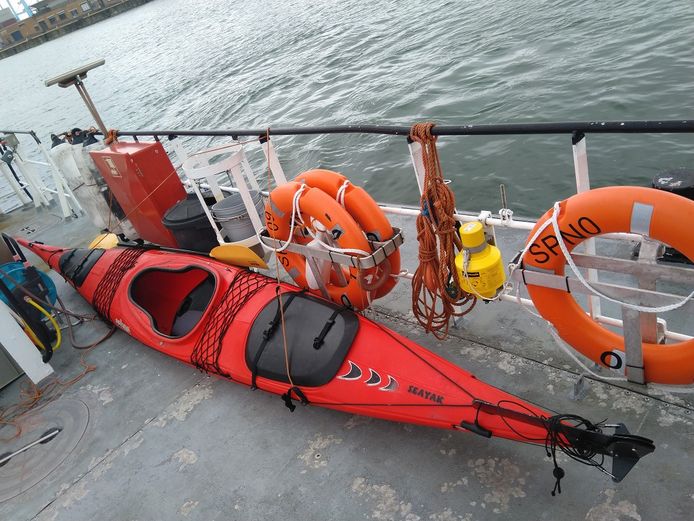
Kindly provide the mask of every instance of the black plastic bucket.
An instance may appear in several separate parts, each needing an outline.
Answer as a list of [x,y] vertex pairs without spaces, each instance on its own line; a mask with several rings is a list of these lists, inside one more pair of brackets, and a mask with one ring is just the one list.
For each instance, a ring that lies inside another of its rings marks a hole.
[[208,252],[218,244],[214,230],[195,194],[188,194],[187,198],[177,203],[168,210],[162,220],[162,224],[173,233],[180,248],[203,252]]

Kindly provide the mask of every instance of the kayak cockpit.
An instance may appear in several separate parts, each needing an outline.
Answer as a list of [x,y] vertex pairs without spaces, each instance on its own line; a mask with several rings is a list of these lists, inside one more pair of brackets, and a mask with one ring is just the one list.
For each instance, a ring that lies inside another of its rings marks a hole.
[[129,289],[129,297],[136,306],[148,315],[153,330],[163,336],[178,338],[187,335],[199,323],[215,292],[216,280],[212,273],[200,267],[190,266],[179,270],[156,268],[144,270],[134,278]]

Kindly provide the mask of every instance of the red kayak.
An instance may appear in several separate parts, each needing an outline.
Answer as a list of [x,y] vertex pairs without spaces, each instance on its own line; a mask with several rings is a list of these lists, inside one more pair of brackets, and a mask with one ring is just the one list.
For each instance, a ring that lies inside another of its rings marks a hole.
[[[620,481],[638,460],[655,449],[651,440],[630,434],[622,424],[616,425],[613,435],[601,432],[608,427],[571,415],[556,415],[479,380],[475,376],[395,332],[352,311],[255,272],[218,262],[204,255],[164,251],[153,244],[109,249],[64,249],[22,240],[18,241],[39,256],[78,290],[103,318],[146,345],[189,364],[247,386],[280,395],[292,412],[298,402],[367,416],[446,429],[470,431],[486,437],[496,436],[545,446],[553,456],[558,448],[581,462],[599,466],[616,481]],[[601,464],[604,456],[613,456],[613,469],[609,473]],[[564,475],[555,460],[555,476],[558,480]]]

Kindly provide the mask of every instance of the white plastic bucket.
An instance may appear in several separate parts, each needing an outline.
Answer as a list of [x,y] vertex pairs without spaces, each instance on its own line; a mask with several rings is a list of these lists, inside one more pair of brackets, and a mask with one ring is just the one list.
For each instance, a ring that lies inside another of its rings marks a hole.
[[[215,219],[222,227],[224,234],[230,242],[238,242],[253,236],[257,233],[255,230],[242,199],[240,193],[232,193],[211,207],[212,213]],[[256,191],[249,191],[259,216],[264,216],[264,203],[261,194]]]

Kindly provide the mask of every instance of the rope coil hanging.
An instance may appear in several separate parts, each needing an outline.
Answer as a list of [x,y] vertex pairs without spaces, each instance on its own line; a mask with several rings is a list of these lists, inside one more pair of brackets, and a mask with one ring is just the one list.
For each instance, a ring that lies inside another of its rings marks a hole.
[[[434,123],[415,123],[410,130],[410,139],[420,144],[422,149],[422,159],[425,171],[420,202],[421,211],[416,220],[417,238],[419,245],[419,264],[412,281],[412,307],[415,317],[425,330],[441,340],[447,337],[450,318],[454,316],[461,316],[471,311],[476,302],[475,296],[461,290],[457,284],[455,264],[456,247],[459,251],[462,247],[453,216],[455,212],[455,199],[453,193],[444,181],[442,170],[436,146],[437,137],[431,134]],[[456,306],[463,307],[458,312]]]

